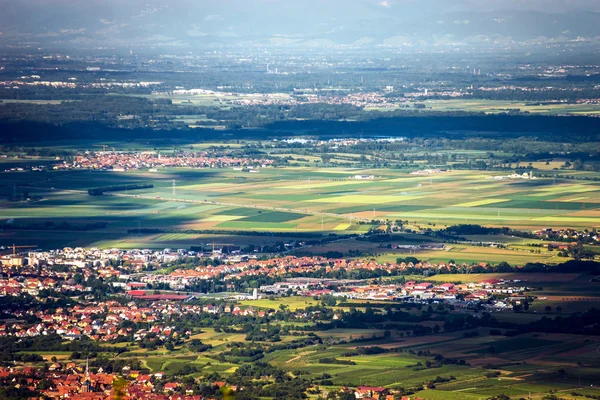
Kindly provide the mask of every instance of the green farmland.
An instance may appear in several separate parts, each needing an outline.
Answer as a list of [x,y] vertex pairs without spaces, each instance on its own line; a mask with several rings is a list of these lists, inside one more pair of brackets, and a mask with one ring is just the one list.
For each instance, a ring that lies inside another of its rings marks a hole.
[[[508,100],[469,100],[463,99],[457,100],[452,99],[448,100],[424,100],[422,103],[427,111],[448,112],[483,112],[487,114],[495,114],[507,112],[507,110],[519,110],[522,112],[541,115],[595,115],[600,113],[600,107],[596,104],[572,104],[560,102],[542,104],[534,102],[528,102]],[[411,107],[412,103],[407,102],[395,104],[398,107]],[[373,107],[368,110],[389,111],[394,110],[394,108],[386,108],[382,109]]]
[[[552,227],[600,228],[600,184],[593,181],[565,181],[541,178],[530,180],[495,180],[496,173],[476,171],[454,171],[427,176],[413,175],[403,171],[304,167],[264,168],[257,175],[230,170],[184,169],[169,169],[156,172],[135,171],[121,172],[77,171],[37,173],[29,172],[4,172],[1,179],[9,185],[3,189],[9,192],[11,184],[18,184],[38,199],[30,202],[0,202],[0,219],[24,227],[48,223],[77,225],[86,222],[105,222],[104,230],[86,231],[72,239],[76,244],[107,245],[93,237],[99,232],[110,234],[110,242],[121,241],[159,246],[169,243],[188,243],[195,239],[191,235],[174,237],[139,235],[130,238],[131,231],[139,228],[178,231],[241,231],[306,233],[333,232],[339,234],[364,232],[373,220],[401,220],[416,228],[440,228],[456,224],[474,224],[530,230]],[[135,183],[151,183],[153,188],[96,197],[87,195],[87,188]],[[4,232],[5,241],[19,241],[19,232]],[[350,177],[358,174],[376,176],[371,180],[358,180]]]

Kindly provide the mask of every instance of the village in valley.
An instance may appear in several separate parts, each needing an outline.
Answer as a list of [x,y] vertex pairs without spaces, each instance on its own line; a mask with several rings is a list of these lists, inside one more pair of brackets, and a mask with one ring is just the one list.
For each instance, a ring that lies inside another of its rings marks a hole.
[[0,357],[0,400],[600,400],[600,0],[419,0],[126,0],[0,0]]
[[[211,351],[216,344],[202,343],[204,326],[211,326],[214,333],[218,330],[219,321],[253,321],[258,324],[280,321],[293,325],[341,323],[357,312],[347,307],[389,308],[403,304],[426,316],[433,314],[432,308],[478,317],[526,310],[537,300],[536,283],[525,280],[490,278],[464,283],[443,280],[444,275],[458,270],[488,272],[495,268],[485,263],[475,265],[421,262],[381,263],[371,260],[289,256],[265,259],[250,255],[235,254],[236,263],[222,254],[166,249],[162,251],[85,248],[65,248],[47,251],[34,250],[3,257],[0,295],[4,300],[28,297],[44,307],[26,308],[11,300],[10,312],[15,318],[0,325],[0,337],[42,341],[53,336],[67,342],[63,347],[75,349],[64,356],[22,356],[23,361],[48,362],[38,367],[16,365],[0,368],[0,377],[22,380],[48,398],[59,399],[107,399],[118,383],[126,398],[177,399],[205,399],[223,390],[243,391],[244,387],[222,375],[215,375],[215,380],[198,384],[152,368],[143,362],[144,353],[129,352],[131,358],[103,366],[95,358],[91,365],[85,358],[107,346],[121,353],[131,346],[153,353],[163,347],[168,353],[180,348],[188,351]],[[382,387],[360,385],[352,389],[343,386],[340,393],[349,393],[357,398],[414,399],[418,397],[400,395],[404,392]],[[449,329],[442,324],[413,327],[412,336],[435,335]],[[212,265],[186,269],[177,268],[178,263],[200,260],[211,255],[215,258]],[[353,272],[377,274],[363,279],[333,278]],[[261,340],[280,342],[280,336],[292,334],[288,325],[285,329]],[[270,283],[250,287],[246,284],[257,277]],[[181,323],[193,319],[207,321],[197,326]],[[214,284],[213,289],[200,291],[200,282]],[[326,339],[331,345],[344,343],[343,338]],[[224,291],[213,291],[218,282]],[[402,337],[412,334],[410,330],[401,333]],[[320,338],[308,336],[309,343]]]

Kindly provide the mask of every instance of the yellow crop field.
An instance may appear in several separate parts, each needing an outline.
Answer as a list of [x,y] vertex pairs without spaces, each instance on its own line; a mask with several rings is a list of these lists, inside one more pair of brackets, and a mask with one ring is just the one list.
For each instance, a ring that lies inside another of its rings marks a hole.
[[282,189],[294,189],[303,190],[319,188],[325,188],[339,186],[360,184],[371,183],[371,181],[347,180],[349,181],[341,181],[319,182],[314,182],[308,183],[308,181],[303,181],[303,183],[292,185],[288,185],[280,187]]
[[338,174],[349,175],[355,174],[360,171],[362,171],[360,169],[350,168],[318,168],[313,170],[313,172],[318,173]]
[[336,231],[342,231],[347,229],[352,225],[349,223],[343,223],[338,225],[333,229]]
[[590,198],[588,197],[579,197],[577,198],[571,198],[563,200],[556,200],[554,201],[569,202],[575,202],[582,201]]
[[546,188],[540,189],[539,188],[538,192],[529,196],[545,196],[549,194],[572,193],[585,193],[589,192],[598,191],[599,189],[598,187],[589,185],[561,185],[559,186],[554,186]]
[[244,216],[230,215],[214,215],[201,220],[204,222],[225,222],[239,219],[244,218]]
[[421,181],[428,182],[431,180],[436,180],[446,178],[447,176],[443,174],[435,174],[433,175],[410,175],[406,177],[397,178],[389,179],[384,182],[389,183],[394,183],[398,182],[399,183],[403,182],[416,181]]
[[398,203],[422,198],[424,196],[400,196],[380,195],[382,196],[374,195],[360,195],[348,195],[322,198],[311,200],[308,202],[327,203],[354,204],[363,204],[370,205],[375,204]]
[[463,221],[465,222],[479,220],[489,221],[491,220],[499,222],[514,221],[522,221],[524,220],[523,216],[517,215],[506,215],[506,211],[504,214],[496,215],[458,214],[451,212],[453,211],[449,209],[447,213],[429,213],[423,212],[391,213],[386,215],[392,218],[397,218],[399,217],[409,219],[424,219],[431,220],[442,219]]
[[201,190],[205,189],[231,186],[225,182],[224,183],[216,182],[214,183],[208,183],[198,184],[186,185],[178,187],[177,189],[182,190]]
[[600,224],[600,218],[589,217],[567,216],[547,216],[543,217],[536,218],[533,220],[539,221],[543,221],[566,222],[578,222],[583,224],[588,223],[596,224]]
[[226,342],[232,342],[243,341],[245,337],[245,334],[234,333],[216,332],[211,328],[205,328],[203,333],[195,335],[190,338],[195,339],[200,339],[203,343],[210,344],[214,346],[217,346]]
[[492,204],[510,201],[510,199],[481,199],[483,200],[479,200],[455,205],[455,207],[475,207],[479,206]]
[[569,216],[576,217],[583,217],[587,218],[594,217],[600,217],[600,210],[595,209],[595,210],[584,209],[584,210],[577,211],[570,214],[569,215]]
[[296,296],[283,299],[271,300],[265,298],[256,300],[244,300],[239,302],[245,306],[250,306],[254,308],[278,309],[281,304],[286,305],[291,311],[295,311],[296,309],[305,308],[311,306],[315,306],[319,304],[319,301],[315,300],[311,297],[305,297]]
[[550,171],[555,169],[560,169],[561,167],[564,163],[564,161],[550,161],[547,165],[546,162],[538,161],[540,162],[532,162],[532,166],[533,168],[545,171]]

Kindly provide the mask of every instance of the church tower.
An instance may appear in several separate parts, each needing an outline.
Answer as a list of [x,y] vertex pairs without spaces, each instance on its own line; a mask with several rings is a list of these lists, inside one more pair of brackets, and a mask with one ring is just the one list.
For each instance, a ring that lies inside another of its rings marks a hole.
[[84,393],[89,393],[92,391],[91,384],[91,379],[89,371],[89,357],[86,362],[86,370],[83,384],[82,385],[81,392]]

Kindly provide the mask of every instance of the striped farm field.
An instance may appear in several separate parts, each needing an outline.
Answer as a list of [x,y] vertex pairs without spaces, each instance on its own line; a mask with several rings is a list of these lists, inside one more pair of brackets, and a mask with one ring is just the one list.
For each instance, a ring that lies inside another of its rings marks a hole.
[[342,231],[347,229],[352,225],[349,223],[338,224],[334,229],[336,231]]
[[562,194],[573,193],[575,194],[592,192],[600,190],[597,186],[587,185],[567,185],[563,186],[559,186],[547,188],[540,189],[537,193],[530,195],[533,196],[544,196],[548,194]]
[[422,196],[410,196],[374,195],[344,195],[340,196],[321,198],[310,200],[310,202],[325,203],[355,204],[375,204],[396,203],[404,201],[409,201],[418,199]]
[[568,202],[576,202],[583,201],[589,199],[589,197],[579,197],[575,198],[571,198],[562,200],[557,200],[555,201]]
[[202,221],[209,222],[223,222],[235,220],[239,219],[244,218],[244,216],[230,215],[213,215],[213,216],[206,218],[202,219]]
[[[362,233],[381,224],[371,224],[372,220],[408,221],[407,225],[417,229],[428,227],[434,230],[457,224],[477,224],[493,227],[507,227],[528,231],[549,228],[600,228],[600,181],[546,178],[539,176],[534,179],[493,179],[508,172],[463,170],[417,175],[408,170],[385,169],[329,168],[309,166],[262,168],[258,174],[249,174],[242,171],[183,168],[161,170],[155,173],[140,171],[115,172],[85,171],[74,173],[47,173],[49,180],[38,183],[32,194],[41,196],[44,201],[19,203],[0,200],[3,220],[12,220],[23,226],[53,222],[58,225],[65,222],[75,225],[92,222],[106,222],[107,229],[84,233],[74,231],[68,243],[105,245],[109,243],[138,244],[142,247],[165,246],[194,239],[166,237],[157,240],[148,235],[143,238],[130,237],[137,227],[166,233],[175,231],[194,230],[200,232],[209,230],[295,232]],[[151,183],[155,187],[109,196],[88,196],[91,181],[96,187],[128,183]],[[4,173],[7,187],[37,179],[37,175]],[[11,243],[23,235],[18,231],[4,231],[5,243]],[[41,230],[34,243],[47,243],[49,238]],[[372,180],[351,179],[355,175],[377,176]],[[600,174],[587,170],[585,177],[600,178]],[[524,253],[524,258],[517,255],[513,259],[533,259],[531,255]],[[349,226],[349,218],[357,221]],[[64,239],[66,232],[56,236]]]
[[486,273],[482,274],[441,274],[432,276],[427,278],[428,281],[441,282],[459,282],[463,283],[478,282],[493,279],[516,280],[545,283],[550,282],[569,282],[574,280],[581,276],[581,274],[569,273],[554,274],[542,273]]
[[594,225],[600,224],[600,218],[596,217],[597,218],[591,217],[567,216],[554,216],[550,217],[540,217],[535,220],[542,221],[548,221],[567,222],[586,223],[590,223]]
[[181,186],[177,189],[184,190],[201,190],[217,188],[226,187],[230,185],[226,182],[221,183],[217,182],[213,182],[215,183],[210,183],[196,184]]
[[196,234],[178,233],[171,233],[169,234],[164,234],[158,235],[154,237],[154,240],[159,241],[168,241],[189,240],[194,240],[196,239],[200,236]]
[[492,204],[510,201],[510,199],[484,199],[480,200],[454,205],[454,207],[474,207]]
[[308,182],[308,181],[292,185],[281,186],[280,189],[287,189],[302,190],[326,188],[349,185],[366,184],[370,183],[370,181],[348,180],[344,180],[342,181],[320,182]]

